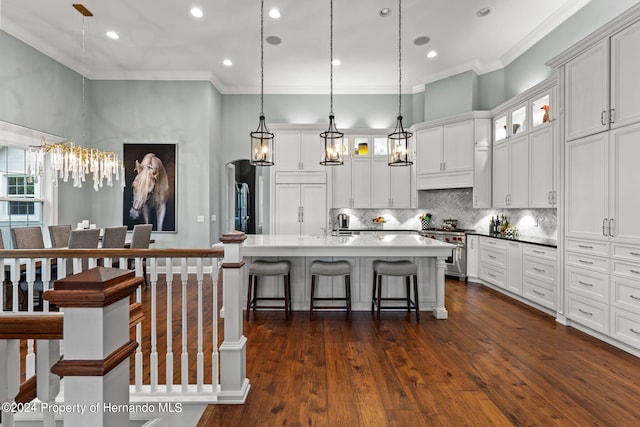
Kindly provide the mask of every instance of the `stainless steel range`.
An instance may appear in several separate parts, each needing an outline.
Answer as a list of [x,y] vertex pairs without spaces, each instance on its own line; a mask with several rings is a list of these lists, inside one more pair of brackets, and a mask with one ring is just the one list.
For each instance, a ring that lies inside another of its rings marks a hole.
[[457,277],[460,280],[466,280],[467,276],[466,265],[466,232],[472,231],[474,230],[458,229],[434,229],[421,230],[421,235],[441,241],[452,244],[456,246],[453,251],[452,256],[445,261],[446,269],[446,275]]

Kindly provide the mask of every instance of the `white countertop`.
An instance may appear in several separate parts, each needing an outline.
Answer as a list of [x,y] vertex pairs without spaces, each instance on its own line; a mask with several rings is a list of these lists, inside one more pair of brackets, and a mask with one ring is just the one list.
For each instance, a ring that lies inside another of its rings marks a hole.
[[241,252],[243,256],[348,256],[431,257],[447,257],[451,255],[454,245],[421,236],[416,234],[383,234],[367,233],[358,235],[346,236],[309,236],[287,235],[248,235],[242,247]]

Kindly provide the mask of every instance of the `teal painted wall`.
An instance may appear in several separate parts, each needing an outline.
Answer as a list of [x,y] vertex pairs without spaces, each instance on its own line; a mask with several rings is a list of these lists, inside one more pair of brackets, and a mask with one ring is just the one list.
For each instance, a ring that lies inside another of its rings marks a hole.
[[477,91],[473,89],[477,83],[477,76],[472,70],[444,79],[425,85],[424,102],[424,121],[428,121],[462,113],[472,111],[474,107],[474,96]]

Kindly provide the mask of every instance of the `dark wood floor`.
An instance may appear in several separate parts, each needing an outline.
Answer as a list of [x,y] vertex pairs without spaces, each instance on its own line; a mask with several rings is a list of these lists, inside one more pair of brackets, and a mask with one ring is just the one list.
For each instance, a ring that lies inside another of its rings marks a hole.
[[499,426],[503,425],[552,426],[640,426],[640,359],[592,338],[574,329],[557,324],[553,318],[476,284],[448,280],[446,298],[449,320],[435,320],[425,311],[419,324],[405,313],[385,312],[381,321],[377,323],[369,313],[357,312],[349,323],[341,313],[321,313],[311,322],[307,313],[295,312],[291,320],[285,321],[282,313],[260,312],[245,325],[247,343],[247,374],[252,387],[245,405],[210,405],[200,421],[200,426],[266,426],[279,425],[358,426],[415,425],[438,426]]

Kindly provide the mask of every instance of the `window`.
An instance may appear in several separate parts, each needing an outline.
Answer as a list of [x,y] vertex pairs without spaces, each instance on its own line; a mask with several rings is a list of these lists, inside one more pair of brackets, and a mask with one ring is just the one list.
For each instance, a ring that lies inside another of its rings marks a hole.
[[[33,198],[35,194],[35,185],[32,181],[30,184],[25,176],[8,176],[7,181],[7,193],[10,198],[16,197]],[[35,206],[34,202],[9,201],[9,207],[10,215],[35,215]]]

